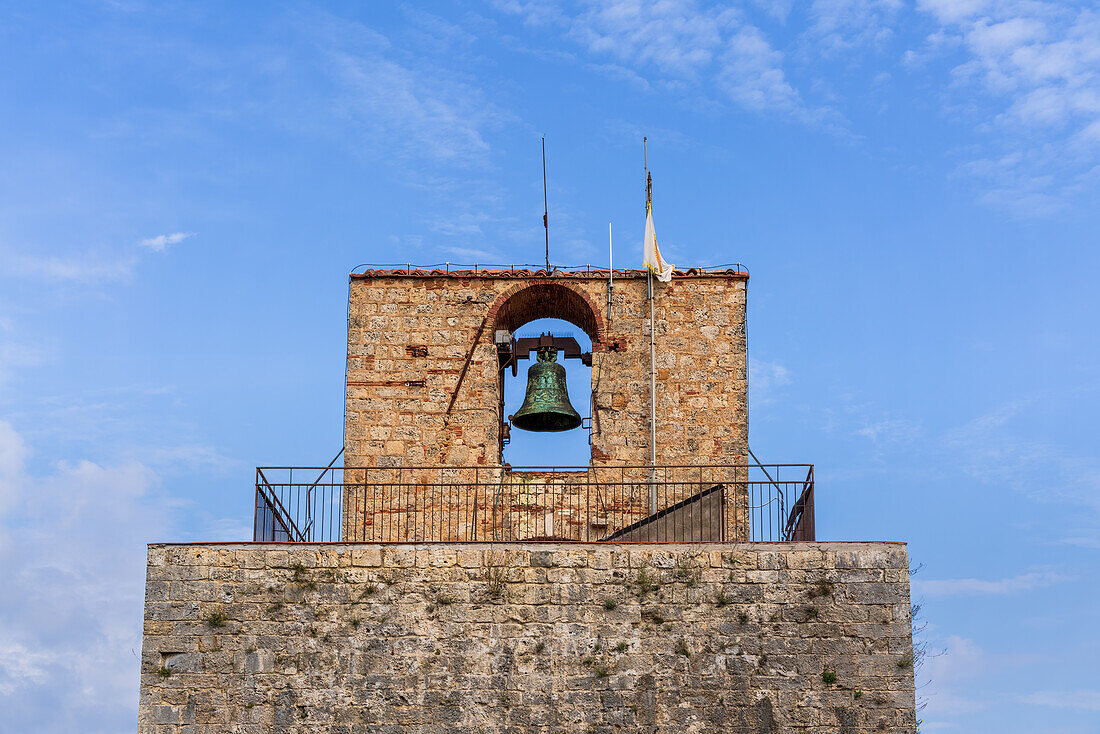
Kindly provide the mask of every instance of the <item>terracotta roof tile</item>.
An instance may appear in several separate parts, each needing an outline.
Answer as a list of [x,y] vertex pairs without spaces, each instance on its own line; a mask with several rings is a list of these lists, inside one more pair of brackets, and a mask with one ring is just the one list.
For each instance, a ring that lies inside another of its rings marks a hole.
[[[573,270],[567,271],[555,270],[549,274],[543,269],[496,269],[472,268],[450,269],[426,269],[414,267],[410,268],[371,269],[350,273],[351,278],[408,277],[515,278],[608,278],[607,268],[595,268],[591,270]],[[696,268],[678,269],[674,271],[674,277],[748,277],[748,270],[742,267],[741,269],[729,268],[713,270]],[[624,270],[616,269],[613,274],[617,278],[637,278],[645,276],[646,270]]]

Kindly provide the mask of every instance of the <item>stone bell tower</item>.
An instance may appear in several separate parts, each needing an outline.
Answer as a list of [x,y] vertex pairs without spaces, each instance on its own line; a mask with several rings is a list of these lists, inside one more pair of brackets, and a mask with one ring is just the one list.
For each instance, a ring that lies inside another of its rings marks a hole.
[[[351,275],[349,311],[345,463],[362,482],[380,474],[369,469],[452,468],[452,477],[468,477],[477,468],[478,483],[502,468],[503,443],[510,427],[504,413],[503,392],[512,336],[523,324],[546,317],[569,321],[591,339],[592,394],[575,396],[579,405],[591,406],[590,474],[626,467],[623,479],[641,480],[650,461],[651,375],[656,383],[655,463],[667,468],[663,480],[706,474],[687,467],[723,466],[727,475],[747,458],[747,372],[745,330],[747,272],[686,270],[657,292],[655,314],[656,359],[650,362],[650,330],[645,271],[616,271],[612,282],[607,270],[554,271],[504,270],[369,270]],[[723,500],[724,537],[748,537],[746,502],[728,482]],[[345,498],[345,528],[370,533],[372,498]],[[437,511],[436,500],[425,497],[412,491],[403,502]],[[549,491],[589,479],[562,473]],[[593,519],[575,512],[557,523],[586,523]],[[646,515],[642,507],[622,515],[633,522]],[[688,498],[687,487],[663,505]]]
[[[616,271],[610,308],[608,270],[557,271],[501,270],[408,270],[371,270],[351,275],[349,312],[346,428],[346,465],[369,466],[442,464],[499,466],[503,419],[500,410],[503,374],[494,337],[501,331],[512,333],[534,319],[555,318],[568,321],[587,334],[592,343],[592,465],[649,463],[650,367],[645,271]],[[657,462],[661,464],[697,464],[731,462],[747,454],[747,373],[745,327],[747,272],[688,270],[660,289],[656,300]]]

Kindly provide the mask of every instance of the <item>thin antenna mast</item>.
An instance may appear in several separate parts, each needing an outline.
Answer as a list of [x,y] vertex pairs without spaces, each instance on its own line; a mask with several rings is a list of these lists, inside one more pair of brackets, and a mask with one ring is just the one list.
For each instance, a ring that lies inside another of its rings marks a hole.
[[542,154],[543,172],[544,194],[544,217],[543,217],[545,236],[545,262],[547,275],[550,273],[549,242],[548,241],[548,203],[547,184],[546,165],[545,142],[545,135],[542,138]]
[[612,224],[609,220],[609,278],[607,304],[608,323],[610,326],[611,320],[612,301],[613,291],[613,258],[612,235]]

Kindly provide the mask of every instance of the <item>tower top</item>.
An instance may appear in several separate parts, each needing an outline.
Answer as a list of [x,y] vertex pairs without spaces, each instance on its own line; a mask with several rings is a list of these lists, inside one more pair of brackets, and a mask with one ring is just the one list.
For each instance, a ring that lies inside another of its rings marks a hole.
[[[377,266],[367,265],[365,270],[357,270],[350,273],[350,279],[362,279],[392,277],[513,278],[517,279],[560,278],[591,279],[607,280],[611,274],[609,268],[589,265],[555,268],[550,271],[525,265],[511,266],[491,265],[487,266],[462,264],[437,264],[428,265],[409,264],[404,266],[394,265]],[[674,270],[673,278],[749,278],[748,268],[740,262],[713,267],[695,267]],[[646,269],[617,269],[613,270],[614,278],[646,278]]]

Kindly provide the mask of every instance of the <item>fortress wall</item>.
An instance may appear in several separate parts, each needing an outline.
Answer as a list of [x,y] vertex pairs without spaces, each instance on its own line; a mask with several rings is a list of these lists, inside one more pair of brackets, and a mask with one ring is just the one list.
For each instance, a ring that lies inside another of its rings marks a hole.
[[436,734],[455,732],[913,732],[915,728],[908,561],[904,544],[838,542],[668,545],[551,544],[247,544],[153,545],[149,547],[139,723],[140,734],[339,732],[402,732]]

